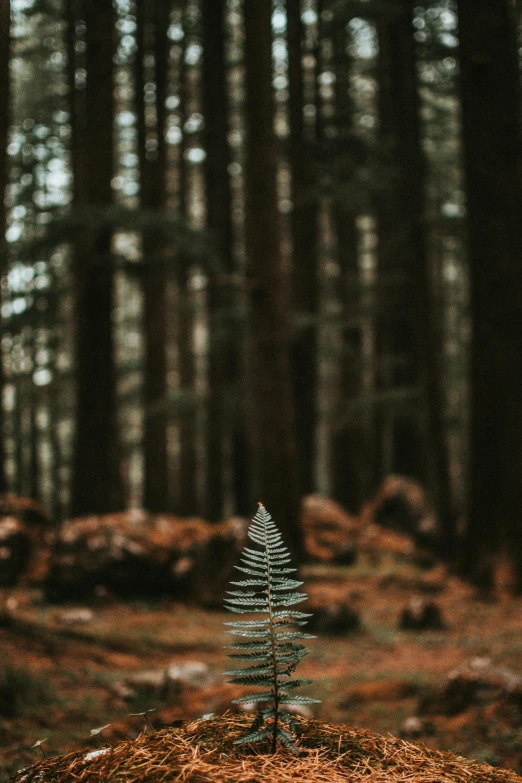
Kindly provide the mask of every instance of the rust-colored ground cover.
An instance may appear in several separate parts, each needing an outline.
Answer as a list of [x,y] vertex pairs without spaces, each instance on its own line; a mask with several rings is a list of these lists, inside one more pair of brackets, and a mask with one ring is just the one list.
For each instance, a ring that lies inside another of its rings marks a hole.
[[517,774],[403,741],[390,736],[384,737],[364,730],[301,719],[300,757],[282,748],[272,755],[262,746],[236,748],[232,742],[243,735],[249,724],[248,717],[225,715],[211,719],[199,720],[182,727],[142,734],[136,738],[90,752],[81,751],[44,760],[18,773],[12,783],[99,783],[110,780],[114,783],[136,783],[178,781],[194,783],[333,783],[344,781],[351,783],[522,783],[522,779]]
[[[84,622],[70,622],[70,607],[46,605],[37,590],[3,591],[0,600],[10,607],[0,626],[0,782],[41,757],[41,749],[32,745],[44,738],[43,750],[49,757],[74,752],[78,758],[107,744],[123,741],[138,742],[144,718],[128,715],[151,709],[150,720],[155,729],[169,731],[173,723],[193,720],[206,713],[220,714],[229,709],[238,689],[223,682],[222,672],[230,666],[222,646],[230,642],[222,622],[231,620],[229,612],[207,611],[170,601],[121,603],[107,601],[90,607],[92,616]],[[309,644],[312,653],[299,666],[299,676],[316,680],[305,692],[323,700],[312,717],[332,725],[357,728],[400,736],[405,719],[417,713],[423,691],[442,683],[450,670],[476,657],[488,657],[522,676],[522,599],[499,594],[493,602],[477,601],[471,588],[438,568],[427,570],[389,560],[376,565],[363,562],[355,566],[310,566],[304,571],[305,589],[314,601],[348,600],[361,614],[362,629],[356,633],[331,637],[321,634]],[[490,704],[477,704],[456,715],[429,714],[426,733],[417,739],[433,749],[449,751],[522,773],[522,716]],[[125,679],[137,673],[191,660],[206,664],[210,681],[202,688],[191,685],[178,691],[125,693]],[[398,630],[400,611],[414,594],[437,601],[447,626],[445,630],[415,632]],[[91,729],[110,724],[103,732],[91,738]]]

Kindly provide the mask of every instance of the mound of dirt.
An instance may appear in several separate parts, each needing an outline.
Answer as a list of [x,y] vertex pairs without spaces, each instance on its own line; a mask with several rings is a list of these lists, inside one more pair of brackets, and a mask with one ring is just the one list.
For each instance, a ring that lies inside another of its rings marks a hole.
[[347,512],[338,504],[326,497],[315,494],[306,496],[302,499],[301,521],[304,537],[305,549],[308,559],[312,561],[327,562],[349,565],[354,562],[356,553],[356,545],[360,527],[358,519]]
[[42,506],[32,499],[21,497],[10,493],[0,494],[0,516],[15,516],[27,525],[37,528],[48,529],[52,524],[49,516],[45,511]]
[[360,514],[363,525],[376,524],[385,527],[390,527],[411,537],[418,545],[430,548],[435,545],[440,535],[439,524],[435,511],[422,486],[413,480],[404,476],[394,475],[388,475],[374,497],[364,504]]
[[180,518],[168,514],[156,515],[140,510],[132,510],[126,512],[77,518],[66,521],[61,527],[56,538],[49,572],[45,581],[46,597],[52,601],[85,600],[107,593],[127,598],[162,594],[195,601],[205,606],[221,605],[221,597],[232,576],[233,568],[239,557],[246,535],[246,522],[236,517],[215,526],[199,518]]
[[13,516],[0,517],[0,561],[2,565],[0,572],[0,587],[8,587],[16,584],[21,574],[26,569],[31,549],[31,539],[26,527],[22,521]]
[[405,630],[419,631],[420,630],[442,630],[446,628],[446,623],[444,622],[440,608],[434,601],[428,601],[420,596],[413,596],[401,613],[399,620],[399,628]]
[[433,686],[424,693],[419,704],[419,713],[433,715],[439,714],[450,716],[457,715],[474,706],[509,705],[513,708],[513,725],[518,726],[522,725],[522,678],[509,668],[496,665],[488,658],[477,657],[449,672],[445,681],[440,686]]
[[352,633],[361,629],[361,621],[360,614],[355,607],[350,604],[346,599],[340,599],[326,603],[312,599],[307,604],[307,611],[312,615],[308,621],[307,631],[318,632],[327,635],[334,635],[338,636]]
[[0,495],[0,587],[12,587],[24,578],[26,582],[38,580],[45,570],[49,549],[48,534],[51,528],[51,520],[41,506],[33,500],[8,493]]
[[450,753],[434,751],[390,736],[384,737],[367,731],[300,718],[299,757],[282,747],[273,756],[262,743],[251,746],[235,746],[232,742],[245,734],[252,720],[246,716],[225,715],[197,720],[180,727],[140,734],[137,738],[99,749],[83,750],[44,760],[20,771],[11,779],[11,783],[71,783],[80,780],[84,783],[100,783],[109,779],[122,783],[180,780],[201,783],[253,783],[260,780],[270,783],[338,783],[345,781],[353,783],[460,783],[522,783],[522,778],[513,772],[468,760]]

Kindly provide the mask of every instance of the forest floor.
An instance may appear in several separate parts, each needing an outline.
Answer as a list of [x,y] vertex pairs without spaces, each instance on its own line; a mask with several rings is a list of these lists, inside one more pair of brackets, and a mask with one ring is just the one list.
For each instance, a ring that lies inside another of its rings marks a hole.
[[[112,741],[136,736],[143,729],[144,717],[132,714],[147,711],[151,724],[156,727],[232,708],[231,699],[238,695],[238,688],[224,683],[222,673],[232,665],[222,647],[231,641],[222,623],[235,618],[225,611],[210,611],[169,601],[120,603],[107,601],[90,607],[48,605],[38,590],[17,589],[0,592],[0,605],[6,604],[9,612],[0,619],[0,781],[6,781],[11,773],[37,760],[43,751],[49,756],[84,747],[94,749]],[[405,719],[418,714],[419,698],[445,682],[449,671],[476,658],[490,658],[496,666],[507,667],[522,675],[522,599],[500,595],[490,602],[478,600],[469,587],[439,567],[426,571],[408,564],[382,561],[378,567],[365,563],[350,567],[311,565],[304,568],[305,589],[314,600],[347,599],[361,614],[362,630],[339,636],[319,636],[308,643],[311,653],[300,665],[298,675],[316,680],[305,692],[323,700],[313,715],[323,720],[400,736]],[[453,715],[427,715],[419,743],[522,772],[522,721],[507,720],[503,711],[475,704]],[[423,595],[437,602],[447,627],[443,630],[407,631],[397,629],[400,613],[413,595]],[[191,662],[207,665],[192,685],[158,688],[154,675],[173,665]],[[91,737],[91,730],[110,725]],[[43,748],[30,746],[43,739]]]

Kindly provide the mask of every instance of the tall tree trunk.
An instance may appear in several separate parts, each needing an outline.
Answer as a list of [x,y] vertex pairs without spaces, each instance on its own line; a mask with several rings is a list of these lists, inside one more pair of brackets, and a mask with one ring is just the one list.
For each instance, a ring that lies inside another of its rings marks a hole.
[[516,566],[519,591],[522,587],[522,345],[522,304],[521,165],[520,86],[518,66],[516,18],[511,0],[458,0],[459,17],[463,130],[467,192],[472,319],[471,365],[470,470],[469,525],[466,558],[468,571],[483,588],[492,582],[492,555],[505,535]]
[[[6,187],[8,183],[8,162],[7,151],[9,128],[10,110],[10,0],[0,0],[0,280],[6,272],[6,246],[5,242],[6,220],[5,197]],[[4,384],[3,362],[0,355],[0,493],[7,491],[7,484],[5,470],[5,460],[4,429],[3,425],[4,417],[2,400]]]
[[280,523],[289,547],[297,558],[302,557],[302,538],[298,522],[299,492],[290,370],[291,330],[289,320],[288,283],[282,267],[277,199],[277,148],[274,130],[274,99],[272,89],[271,32],[271,0],[258,0],[244,5],[246,88],[246,122],[247,134],[245,150],[246,228],[246,247],[248,262],[249,301],[247,382],[249,391],[250,418],[247,424],[251,440],[254,500],[266,502]]
[[[239,348],[230,319],[235,303],[231,277],[234,271],[232,251],[233,237],[231,191],[229,175],[230,151],[227,138],[229,123],[229,104],[227,84],[227,71],[224,48],[226,3],[222,0],[201,0],[202,24],[203,64],[202,70],[203,108],[205,118],[204,139],[206,152],[205,179],[207,226],[214,242],[220,272],[210,275],[207,300],[208,308],[210,343],[208,358],[207,483],[206,511],[211,520],[220,519],[225,507],[225,467],[228,439],[237,446],[242,411],[231,411],[232,389],[238,383],[239,361]],[[233,461],[234,474],[237,468]]]
[[[88,230],[74,249],[73,267],[76,327],[75,368],[77,393],[76,402],[76,426],[73,459],[71,510],[72,514],[101,513],[122,508],[123,495],[119,458],[116,400],[116,378],[112,322],[113,300],[113,274],[111,254],[112,231],[109,227],[93,236]],[[115,32],[112,0],[101,0],[95,3],[69,4],[71,27],[79,19],[85,21],[87,85],[80,93],[71,84],[72,124],[75,134],[73,145],[74,203],[75,208],[108,207],[112,202],[111,180],[113,173],[113,97],[112,66]],[[71,76],[74,80],[74,58],[70,63]]]
[[382,317],[381,366],[389,364],[388,381],[397,386],[421,386],[428,427],[428,439],[422,438],[419,423],[408,413],[392,414],[395,421],[391,436],[397,451],[395,465],[399,470],[415,473],[421,455],[425,466],[421,474],[433,494],[446,535],[451,535],[452,503],[449,480],[449,466],[443,412],[443,393],[440,366],[440,345],[435,329],[433,309],[433,296],[425,227],[425,164],[420,133],[419,106],[415,48],[413,34],[413,1],[404,0],[400,13],[396,12],[381,23],[379,40],[381,52],[381,131],[390,145],[398,171],[392,194],[386,193],[381,214],[380,237],[380,272],[389,273],[395,284],[399,298],[393,301],[392,318]]
[[[190,287],[190,267],[188,258],[181,258],[177,279],[177,286],[179,310],[178,329],[178,364],[181,392],[188,399],[195,394],[196,372],[196,364],[194,347],[195,307],[194,293]],[[196,448],[197,430],[194,406],[182,403],[178,416],[179,426],[179,458],[178,487],[176,511],[182,515],[194,515],[197,510],[197,455]],[[185,126],[192,110],[191,103],[191,88],[186,58],[186,53],[192,20],[187,12],[187,0],[181,0],[184,35],[179,71],[180,123],[182,134],[179,156],[178,185],[178,206],[180,214],[190,221],[190,210],[189,201],[191,182],[186,154],[188,148]]]
[[[167,275],[162,250],[152,232],[147,232],[143,237],[143,261],[144,265],[143,294],[144,307],[143,320],[145,351],[144,384],[144,407],[145,411],[143,447],[144,453],[144,507],[154,512],[165,511],[168,507],[168,473],[167,425],[168,415],[166,404],[167,390]],[[150,0],[150,3],[138,3],[137,7],[136,98],[140,176],[140,206],[144,209],[162,211],[165,207],[167,161],[165,131],[165,107],[168,73],[168,31],[170,20],[170,3],[163,0]],[[155,84],[155,106],[145,103],[145,86],[150,76]],[[154,59],[153,73],[148,74],[145,65],[146,58],[152,55]]]
[[[380,134],[392,168],[389,189],[382,194],[379,206],[379,290],[380,296],[378,342],[380,388],[386,391],[396,386],[414,386],[418,381],[418,367],[415,347],[414,324],[410,307],[404,308],[411,295],[414,250],[411,233],[415,218],[413,211],[419,208],[418,203],[404,213],[404,196],[408,183],[409,173],[406,168],[406,161],[409,154],[403,142],[404,132],[411,140],[413,107],[407,103],[412,94],[405,83],[411,81],[412,75],[406,72],[405,51],[408,37],[414,36],[406,7],[410,0],[402,0],[400,9],[395,13],[389,12],[378,24],[379,54],[379,87]],[[413,473],[418,465],[421,446],[413,417],[410,412],[399,412],[395,408],[382,411],[379,417],[382,449],[381,473],[395,472]]]
[[292,376],[294,383],[294,393],[300,489],[300,495],[312,492],[315,487],[314,475],[315,441],[317,421],[317,319],[319,307],[318,242],[317,208],[310,195],[313,185],[311,160],[312,150],[311,139],[306,139],[303,118],[304,94],[302,59],[303,26],[301,20],[301,0],[287,0],[287,23],[289,100],[288,105],[290,130],[289,159],[292,187],[293,209],[291,215],[292,260],[293,270],[292,284],[294,313],[305,319],[303,325],[296,328],[292,346]]
[[[350,95],[351,58],[348,53],[348,39],[345,25],[335,20],[332,27],[333,68],[336,76],[334,97],[335,151],[337,166],[337,192],[334,196],[333,215],[340,277],[341,317],[346,321],[352,321],[351,325],[346,324],[342,327],[341,394],[348,401],[361,393],[361,324],[355,322],[356,314],[353,309],[358,309],[359,278],[357,216],[344,191],[356,175],[358,146],[353,127],[353,102]],[[332,478],[334,498],[352,510],[356,512],[370,489],[363,484],[364,462],[371,456],[364,453],[363,444],[368,443],[368,436],[364,432],[364,422],[354,422],[338,429],[333,437]]]
[[403,83],[407,127],[401,130],[405,179],[402,197],[402,210],[404,215],[410,214],[409,241],[411,245],[411,264],[408,269],[413,285],[413,309],[416,361],[425,410],[427,438],[420,438],[420,445],[426,455],[427,485],[438,513],[446,555],[451,556],[453,549],[455,514],[450,478],[449,451],[444,411],[445,403],[445,393],[443,381],[441,336],[436,316],[435,297],[426,230],[426,163],[422,147],[417,69],[417,61],[413,31],[414,1],[406,0],[403,20],[403,69],[405,76]]

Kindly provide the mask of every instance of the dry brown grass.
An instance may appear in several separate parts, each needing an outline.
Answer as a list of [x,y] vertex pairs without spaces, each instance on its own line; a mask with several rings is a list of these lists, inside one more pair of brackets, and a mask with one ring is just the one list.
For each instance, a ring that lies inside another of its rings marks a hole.
[[352,783],[522,783],[522,778],[515,773],[462,758],[447,752],[434,751],[390,736],[381,736],[365,730],[301,719],[300,758],[282,748],[272,756],[261,743],[250,747],[232,745],[234,740],[243,735],[251,722],[249,716],[227,715],[190,722],[181,727],[141,734],[134,740],[124,741],[95,753],[84,750],[43,760],[17,773],[11,783],[139,783],[174,781],[196,783],[338,783],[342,781]]

